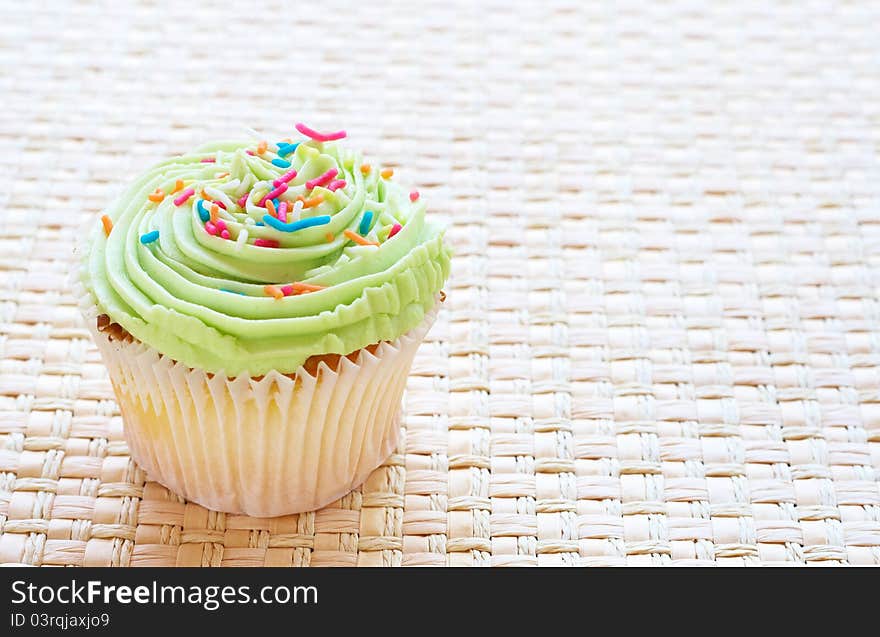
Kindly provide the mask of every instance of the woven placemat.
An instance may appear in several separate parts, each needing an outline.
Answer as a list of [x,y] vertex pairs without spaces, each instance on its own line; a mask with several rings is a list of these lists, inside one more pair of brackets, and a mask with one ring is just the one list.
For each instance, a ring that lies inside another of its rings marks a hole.
[[[555,565],[828,563],[880,564],[880,50],[878,3],[609,3],[448,0],[434,4],[325,2],[300,12],[285,2],[250,2],[222,10],[207,2],[129,4],[109,1],[0,4],[0,478],[0,562],[42,565]],[[146,478],[129,457],[107,373],[78,316],[68,283],[76,232],[148,164],[212,138],[238,136],[243,125],[284,137],[296,121],[349,129],[350,142],[421,190],[433,214],[448,221],[456,255],[442,315],[416,359],[405,402],[405,431],[396,453],[361,488],[321,511],[272,519],[220,514],[182,500]]]

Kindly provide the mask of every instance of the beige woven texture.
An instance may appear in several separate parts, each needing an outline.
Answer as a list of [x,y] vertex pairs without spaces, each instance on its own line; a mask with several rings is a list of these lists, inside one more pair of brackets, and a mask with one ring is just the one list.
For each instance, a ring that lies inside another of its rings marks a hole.
[[[205,3],[10,3],[0,9],[0,398],[0,562],[46,565],[360,565],[880,564],[880,47],[877,3],[579,3],[449,0],[428,6],[319,3],[301,11],[285,2],[249,2],[225,11]],[[320,128],[344,126],[373,163],[395,167],[395,179],[418,186],[433,212],[451,222],[449,236],[457,251],[444,310],[417,357],[405,401],[404,435],[396,452],[361,488],[321,511],[268,520],[221,514],[187,503],[146,478],[129,457],[106,371],[79,318],[67,281],[77,229],[146,165],[213,137],[238,135],[243,125],[285,136],[300,119]]]

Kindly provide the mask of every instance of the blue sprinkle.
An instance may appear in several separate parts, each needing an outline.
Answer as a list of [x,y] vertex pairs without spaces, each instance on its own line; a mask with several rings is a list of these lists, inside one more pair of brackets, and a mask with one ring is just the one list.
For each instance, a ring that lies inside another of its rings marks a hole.
[[202,222],[206,222],[210,220],[210,215],[209,211],[204,208],[204,199],[199,199],[197,206],[198,213],[200,218]]
[[273,199],[272,200],[274,205],[277,211],[280,205],[280,199],[281,198],[277,197]]
[[276,158],[271,161],[272,164],[282,168],[288,168],[291,166],[291,162],[289,161],[278,158]]
[[224,288],[220,288],[220,291],[228,293],[240,295],[245,296],[244,292],[240,292]]
[[359,226],[359,232],[361,235],[365,235],[369,232],[371,225],[373,217],[373,211],[366,210],[364,214]]
[[254,226],[263,226],[266,225],[262,222],[255,222]]
[[277,142],[279,149],[277,154],[281,157],[286,157],[293,153],[296,149],[300,143],[289,144],[285,142]]
[[148,233],[144,234],[140,237],[140,242],[145,245],[151,243],[155,241],[159,238],[159,230],[155,230]]
[[284,232],[294,232],[305,228],[327,224],[331,220],[330,216],[319,216],[303,219],[289,223],[285,223],[276,218],[267,214],[263,216],[264,222],[274,228]]

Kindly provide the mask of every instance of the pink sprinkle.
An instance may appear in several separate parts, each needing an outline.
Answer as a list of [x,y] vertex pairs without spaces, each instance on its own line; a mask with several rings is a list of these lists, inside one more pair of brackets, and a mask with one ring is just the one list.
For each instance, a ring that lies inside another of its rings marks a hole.
[[310,180],[306,182],[306,189],[312,189],[318,186],[322,186],[331,181],[338,173],[338,169],[334,168],[331,168],[322,175],[314,179]]
[[200,159],[200,163],[215,163],[217,159],[213,158],[205,158],[201,160]]
[[249,193],[246,193],[240,197],[237,201],[237,205],[241,208],[244,208],[249,195]]
[[251,156],[255,156],[255,154],[254,152],[250,150],[246,150],[246,153]]
[[225,210],[227,210],[227,207],[222,201],[216,200],[211,203],[213,203],[217,205],[221,208]]
[[210,221],[209,221],[205,223],[205,230],[211,235],[215,236],[218,234],[218,230],[214,223]]
[[279,242],[273,239],[267,239],[259,238],[254,241],[254,245],[260,247],[278,248],[280,246]]
[[220,231],[226,230],[227,226],[225,221],[221,219],[217,219],[217,220],[214,224],[216,228]]
[[304,135],[316,141],[324,142],[327,141],[331,141],[341,139],[346,137],[346,132],[343,130],[331,133],[320,133],[308,127],[302,123],[297,123],[295,126],[298,131]]
[[410,191],[409,197],[412,203],[418,200],[420,195],[419,196],[419,191],[415,190],[411,192]]
[[279,207],[277,210],[277,218],[283,222],[287,223],[287,211],[288,205],[287,201],[283,201],[279,203]]
[[280,289],[285,296],[289,296],[294,294],[294,290],[292,284],[287,284],[289,285],[280,286]]
[[288,185],[285,183],[283,183],[277,187],[269,192],[264,196],[260,200],[257,205],[262,207],[268,199],[273,199],[281,195],[288,189]]
[[273,185],[277,187],[283,183],[287,183],[293,179],[297,176],[297,170],[290,170],[290,171],[281,176],[280,178],[273,181]]
[[346,187],[346,181],[342,179],[338,180],[331,181],[327,186],[327,190],[334,191],[337,189]]
[[220,232],[220,234],[221,238],[229,240],[228,239],[230,238],[230,234],[228,230],[224,229]]
[[194,193],[194,189],[191,187],[184,190],[178,197],[173,200],[174,206],[180,206],[188,200]]
[[397,223],[395,223],[389,233],[388,238],[389,239],[396,235],[402,228],[401,224]]

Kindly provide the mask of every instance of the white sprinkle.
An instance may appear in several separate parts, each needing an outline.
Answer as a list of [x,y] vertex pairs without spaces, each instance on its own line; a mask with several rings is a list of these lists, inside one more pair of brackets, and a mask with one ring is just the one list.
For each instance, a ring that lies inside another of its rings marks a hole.
[[299,221],[301,217],[301,213],[304,205],[302,200],[297,200],[294,204],[293,209],[289,215],[289,219],[288,223],[292,222]]
[[240,250],[247,240],[249,235],[247,230],[243,228],[239,232],[236,241],[236,248]]

